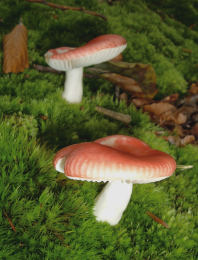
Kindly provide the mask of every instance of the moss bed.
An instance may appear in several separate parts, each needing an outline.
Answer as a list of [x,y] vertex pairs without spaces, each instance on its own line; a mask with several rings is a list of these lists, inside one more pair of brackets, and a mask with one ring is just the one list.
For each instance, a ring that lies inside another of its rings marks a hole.
[[[79,46],[100,34],[113,33],[120,34],[126,38],[128,46],[123,55],[125,61],[151,64],[155,69],[157,76],[158,99],[174,92],[184,96],[190,83],[198,81],[198,30],[189,28],[188,24],[177,21],[177,16],[171,18],[165,6],[157,8],[156,1],[115,1],[111,6],[107,1],[87,0],[83,1],[61,0],[52,2],[64,5],[83,6],[87,9],[101,13],[107,17],[107,21],[81,12],[69,11],[65,12],[42,5],[19,0],[5,0],[0,5],[0,24],[1,30],[0,39],[1,43],[5,34],[11,31],[21,17],[28,30],[28,51],[30,68],[19,74],[3,74],[2,69],[3,52],[1,47],[0,56],[1,60],[0,69],[0,211],[0,259],[56,259],[87,260],[114,259],[118,260],[137,259],[198,259],[198,147],[191,145],[179,148],[169,144],[160,137],[156,137],[155,132],[161,128],[151,122],[149,116],[136,109],[133,105],[128,106],[114,101],[112,84],[101,79],[84,78],[84,96],[81,104],[68,104],[61,98],[64,82],[64,75],[37,72],[33,67],[33,63],[45,65],[44,54],[48,49],[63,46]],[[105,184],[101,184],[70,180],[53,170],[52,159],[58,149],[71,144],[94,140],[101,137],[115,134],[123,134],[138,137],[154,148],[164,151],[173,156],[178,164],[193,165],[193,169],[186,171],[177,170],[171,178],[154,184],[135,185],[130,202],[119,224],[115,226],[97,222],[92,213],[95,198]],[[127,127],[122,123],[103,116],[95,111],[96,105],[132,115],[132,123]],[[162,219],[169,225],[169,230],[154,221],[146,214],[148,210]]]

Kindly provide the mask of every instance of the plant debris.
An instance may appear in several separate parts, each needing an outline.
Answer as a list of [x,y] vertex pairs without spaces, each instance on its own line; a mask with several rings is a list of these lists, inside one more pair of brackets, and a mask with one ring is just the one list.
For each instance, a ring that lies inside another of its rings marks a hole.
[[107,20],[107,19],[104,15],[97,13],[93,11],[87,10],[83,7],[66,6],[60,5],[54,3],[48,2],[44,0],[25,0],[28,2],[43,4],[53,8],[59,9],[63,11],[70,10],[74,11],[78,11],[91,15],[99,17],[103,19],[103,20]]
[[3,49],[4,53],[3,66],[3,72],[6,73],[11,73],[9,72],[16,73],[23,72],[25,68],[29,67],[28,59],[27,42],[27,30],[25,26],[21,23],[17,25],[16,25],[12,31],[8,34],[4,36],[3,41]]
[[4,215],[8,221],[13,231],[16,232],[16,229],[12,221],[8,216],[6,212],[4,210],[3,214],[4,212]]
[[117,86],[119,86],[123,91],[128,93],[133,96],[141,98],[152,98],[156,95],[157,91],[156,84],[156,75],[154,70],[152,66],[148,64],[135,63],[131,63],[120,61],[111,61],[109,62],[103,63],[95,66],[87,70],[87,71],[96,75],[100,77],[108,80]]
[[148,211],[145,213],[149,216],[155,221],[168,229],[169,227],[167,223],[166,223],[162,220],[149,211]]
[[[154,70],[150,65],[134,63],[128,63],[120,61],[118,62],[111,61],[109,62],[103,63],[87,69],[86,77],[91,75],[95,77],[100,77],[112,82],[115,87],[115,98],[124,101],[128,106],[132,103],[139,109],[141,109],[149,114],[152,120],[170,132],[170,136],[165,136],[167,132],[156,133],[157,136],[162,136],[167,141],[177,146],[185,146],[185,145],[198,142],[198,83],[193,83],[190,87],[186,97],[183,99],[179,99],[179,94],[175,93],[165,97],[161,100],[155,100],[154,98],[157,92],[156,85],[156,76]],[[131,123],[131,116],[122,114],[117,116],[117,112],[111,111],[105,108],[97,107],[97,111],[127,124]],[[45,66],[35,64],[33,67],[37,70],[43,72],[60,73],[55,70]]]
[[116,112],[99,106],[96,106],[95,110],[96,108],[96,112],[97,111],[112,118],[122,122],[128,124],[131,122],[131,116],[126,114]]

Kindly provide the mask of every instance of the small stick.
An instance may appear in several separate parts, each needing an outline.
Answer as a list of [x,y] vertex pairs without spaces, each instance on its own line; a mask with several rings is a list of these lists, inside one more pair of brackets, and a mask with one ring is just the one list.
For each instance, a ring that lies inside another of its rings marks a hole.
[[96,108],[96,112],[97,111],[112,118],[122,122],[128,124],[131,122],[131,117],[130,115],[117,112],[111,110],[98,106],[96,106],[95,110]]
[[166,223],[162,220],[153,214],[149,211],[148,211],[145,213],[153,219],[153,220],[167,228],[169,228],[168,224]]
[[43,4],[53,8],[55,8],[65,11],[65,10],[80,11],[87,14],[99,17],[105,20],[106,22],[107,18],[104,15],[97,13],[96,12],[87,10],[83,7],[78,7],[66,6],[60,5],[45,1],[46,0],[26,0],[27,2]]
[[[40,72],[47,72],[57,74],[61,74],[65,73],[63,71],[59,71],[52,68],[48,66],[39,65],[37,64],[33,64],[33,68],[39,71]],[[84,73],[84,76],[87,78],[95,78],[95,76],[90,74]]]
[[36,64],[33,64],[33,68],[41,72],[48,72],[57,74],[61,74],[62,72],[63,71],[59,71],[47,66],[40,65]]
[[120,90],[119,86],[116,85],[115,88],[115,97],[118,101],[119,100],[120,94]]
[[4,210],[4,213],[3,211],[4,215],[8,221],[13,231],[16,232],[16,229],[13,223],[12,222],[12,221],[8,216],[6,212]]
[[179,169],[183,170],[190,169],[194,167],[193,165],[176,165],[176,168]]

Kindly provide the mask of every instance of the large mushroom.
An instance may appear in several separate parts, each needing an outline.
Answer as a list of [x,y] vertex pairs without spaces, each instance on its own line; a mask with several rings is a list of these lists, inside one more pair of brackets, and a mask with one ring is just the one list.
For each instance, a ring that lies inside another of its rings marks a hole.
[[50,50],[45,54],[45,58],[48,65],[54,69],[62,71],[66,71],[66,77],[63,95],[62,95],[65,100],[71,103],[80,103],[82,99],[83,93],[83,82],[82,84],[83,76],[83,67],[89,66],[105,62],[114,58],[120,54],[127,46],[126,41],[124,38],[118,35],[108,34],[97,37],[89,42],[83,46],[77,48],[63,47],[58,48]]
[[71,145],[60,150],[54,157],[54,166],[56,170],[65,174],[68,178],[76,180],[81,180],[101,182],[109,182],[98,196],[94,208],[94,214],[98,221],[105,221],[112,225],[116,225],[121,218],[123,213],[127,206],[131,196],[133,183],[148,183],[162,180],[172,175],[176,168],[176,162],[171,156],[161,151],[155,150],[151,148],[146,144],[137,138],[121,135],[114,135],[99,139],[93,142],[88,142]]

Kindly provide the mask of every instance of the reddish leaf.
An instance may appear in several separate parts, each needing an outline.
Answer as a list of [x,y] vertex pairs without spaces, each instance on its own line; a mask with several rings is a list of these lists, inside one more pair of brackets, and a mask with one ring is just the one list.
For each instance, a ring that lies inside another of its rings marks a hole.
[[148,211],[145,213],[153,219],[153,220],[167,228],[169,228],[168,224],[166,223],[162,220],[150,212]]
[[6,212],[4,210],[4,215],[8,221],[10,226],[15,233],[16,231],[16,229],[12,221],[8,216]]
[[27,30],[25,26],[21,23],[19,25],[15,26],[13,30],[8,34],[4,36],[3,43],[4,56],[3,65],[3,72],[5,73],[9,73],[11,72],[16,73],[24,71],[24,69],[29,67],[28,61],[27,44]]

